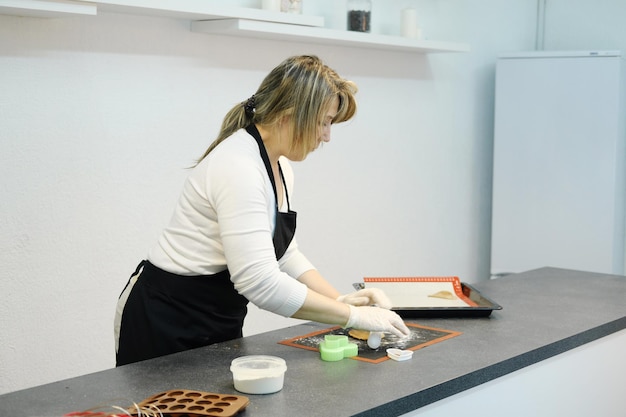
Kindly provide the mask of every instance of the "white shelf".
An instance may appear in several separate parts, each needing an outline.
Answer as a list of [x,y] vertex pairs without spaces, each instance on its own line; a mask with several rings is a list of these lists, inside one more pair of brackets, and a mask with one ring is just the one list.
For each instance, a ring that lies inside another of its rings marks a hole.
[[214,0],[88,0],[77,1],[73,0],[0,0],[0,14],[33,17],[61,17],[71,14],[94,15],[98,12],[107,12],[142,15],[194,20],[208,20],[241,18],[251,20],[256,20],[295,25],[324,27],[324,18],[320,16],[305,15],[275,12],[261,9],[227,6]]
[[94,4],[87,4],[82,2],[72,1],[54,1],[32,0],[0,0],[0,14],[12,15],[30,17],[52,18],[70,15],[97,15],[97,6]]
[[84,0],[85,2],[97,4],[98,11],[135,14],[151,16],[169,17],[193,20],[208,20],[240,18],[250,20],[266,21],[294,25],[324,27],[324,17],[316,16],[286,13],[277,12],[253,8],[236,7],[224,5],[224,1],[219,2],[208,0]]
[[57,17],[71,15],[94,15],[98,12],[108,12],[154,16],[192,20],[192,31],[204,33],[319,44],[420,53],[451,52],[469,52],[469,45],[462,43],[411,39],[403,37],[354,32],[324,28],[324,17],[276,12],[261,9],[224,6],[224,1],[210,0],[84,0],[80,1],[68,0],[0,0],[0,14],[42,17]]
[[406,51],[410,51],[422,53],[443,52],[469,52],[469,45],[460,43],[410,39],[403,37],[337,30],[314,27],[304,27],[266,22],[241,19],[226,19],[210,21],[192,21],[192,31],[205,33],[259,38],[277,40],[356,47],[363,48]]

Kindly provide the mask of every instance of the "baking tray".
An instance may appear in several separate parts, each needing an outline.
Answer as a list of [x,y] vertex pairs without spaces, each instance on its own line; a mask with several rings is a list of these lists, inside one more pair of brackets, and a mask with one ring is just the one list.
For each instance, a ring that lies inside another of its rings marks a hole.
[[[489,317],[494,310],[502,310],[501,306],[483,295],[471,285],[465,283],[461,283],[462,293],[477,304],[476,306],[458,307],[394,307],[391,309],[404,318],[439,318],[462,317]],[[354,283],[353,286],[356,290],[365,289],[365,283]]]

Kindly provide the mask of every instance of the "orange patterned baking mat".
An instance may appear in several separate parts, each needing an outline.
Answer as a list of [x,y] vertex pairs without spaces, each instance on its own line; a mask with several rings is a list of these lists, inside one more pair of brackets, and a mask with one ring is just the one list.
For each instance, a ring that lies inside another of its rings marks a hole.
[[405,323],[411,332],[410,336],[406,338],[402,338],[386,333],[382,339],[380,347],[373,349],[369,348],[366,340],[357,339],[349,335],[350,329],[346,329],[339,327],[332,327],[278,342],[280,344],[309,350],[319,352],[319,346],[320,342],[324,341],[324,336],[329,335],[345,335],[349,337],[349,342],[357,344],[358,348],[358,355],[350,359],[354,359],[372,363],[379,363],[389,359],[386,352],[387,348],[397,348],[403,350],[411,350],[415,351],[428,346],[444,341],[462,334],[461,332],[436,328],[410,323]]
[[463,291],[463,287],[459,278],[455,276],[442,276],[438,277],[367,277],[363,279],[365,287],[375,287],[384,291],[391,301],[394,308],[439,307],[476,307],[477,303],[470,299]]

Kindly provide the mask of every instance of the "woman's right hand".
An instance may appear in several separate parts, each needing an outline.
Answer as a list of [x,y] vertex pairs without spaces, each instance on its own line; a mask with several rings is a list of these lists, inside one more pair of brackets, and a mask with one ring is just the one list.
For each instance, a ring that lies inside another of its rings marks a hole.
[[391,333],[399,337],[405,337],[410,335],[410,331],[398,314],[390,310],[382,308],[370,306],[362,306],[356,307],[350,304],[350,316],[345,326],[347,328],[353,328],[362,330]]

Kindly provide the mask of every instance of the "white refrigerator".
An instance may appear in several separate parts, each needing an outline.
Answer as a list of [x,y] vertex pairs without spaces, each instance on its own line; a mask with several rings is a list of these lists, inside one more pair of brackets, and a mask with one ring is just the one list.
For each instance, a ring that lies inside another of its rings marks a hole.
[[625,137],[620,110],[620,52],[612,51],[592,52],[570,52],[538,52],[511,54],[499,57],[496,66],[491,262],[491,278],[546,266],[605,273],[624,274],[625,178]]

